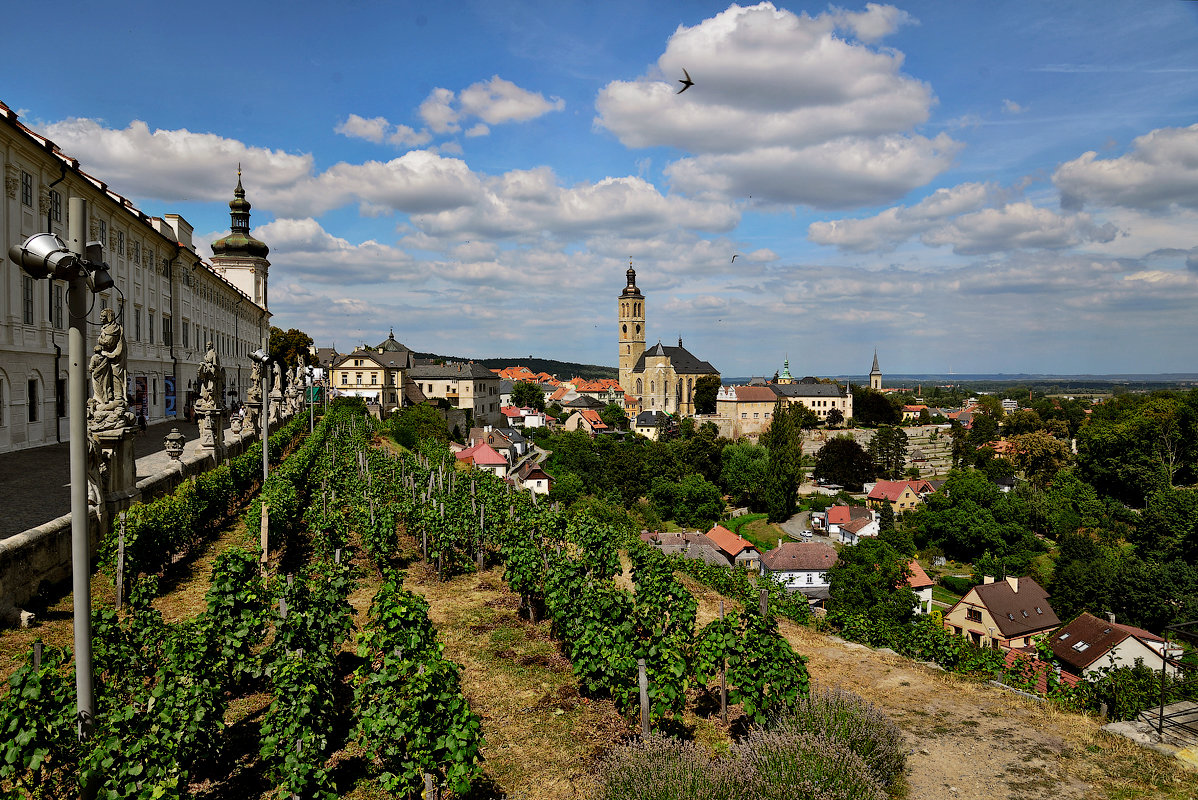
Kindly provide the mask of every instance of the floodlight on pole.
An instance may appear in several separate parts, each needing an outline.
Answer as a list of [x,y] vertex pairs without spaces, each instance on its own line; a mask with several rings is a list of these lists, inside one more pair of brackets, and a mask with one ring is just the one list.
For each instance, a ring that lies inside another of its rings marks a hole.
[[264,487],[268,475],[269,467],[269,423],[270,357],[267,351],[261,348],[251,353],[249,357],[254,361],[262,365],[261,371],[262,375],[261,379],[262,409],[261,418],[262,430],[261,434],[262,454],[262,478]]
[[68,281],[67,301],[69,316],[68,343],[68,377],[69,459],[74,652],[77,702],[77,734],[81,741],[87,739],[94,723],[95,711],[92,666],[90,579],[91,575],[90,518],[88,504],[86,386],[85,371],[85,329],[87,310],[85,290],[94,294],[111,288],[114,284],[103,256],[102,242],[85,242],[85,222],[88,218],[87,202],[84,198],[70,197],[68,231],[69,245],[53,233],[38,233],[9,248],[8,255],[26,274],[35,279],[52,279]]

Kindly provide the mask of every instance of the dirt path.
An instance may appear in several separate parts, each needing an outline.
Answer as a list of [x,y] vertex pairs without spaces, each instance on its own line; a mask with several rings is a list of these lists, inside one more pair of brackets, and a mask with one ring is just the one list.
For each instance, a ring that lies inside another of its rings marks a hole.
[[[1198,774],[1185,771],[1174,762],[1100,731],[1097,719],[1032,701],[998,688],[948,674],[903,658],[832,637],[783,620],[780,628],[797,652],[807,657],[812,683],[853,691],[881,708],[902,728],[910,748],[907,778],[910,798],[974,798],[989,800],[1034,798],[1198,798]],[[699,602],[699,622],[716,616],[720,595],[682,574],[678,575]],[[725,600],[730,609],[740,604]]]
[[587,798],[595,788],[592,764],[595,757],[602,754],[628,732],[628,726],[610,702],[581,698],[569,661],[562,656],[546,622],[531,624],[517,613],[518,599],[503,585],[501,567],[440,582],[424,563],[411,565],[404,587],[422,595],[430,604],[429,614],[448,657],[462,665],[462,687],[473,711],[482,717],[486,781],[471,796],[536,800]]

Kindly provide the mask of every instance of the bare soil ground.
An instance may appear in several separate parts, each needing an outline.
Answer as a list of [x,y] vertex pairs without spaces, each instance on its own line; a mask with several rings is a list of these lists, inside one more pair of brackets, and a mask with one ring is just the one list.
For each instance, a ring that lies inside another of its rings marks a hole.
[[[883,710],[901,727],[909,743],[907,782],[909,798],[976,798],[988,800],[1034,798],[1170,798],[1174,800],[1198,798],[1198,773],[1186,770],[1181,764],[1101,731],[1097,718],[1059,709],[1051,704],[1032,701],[988,684],[949,674],[896,655],[879,652],[782,620],[781,629],[796,651],[807,657],[812,683],[856,692]],[[686,576],[679,576],[699,602],[699,623],[704,624],[717,615],[720,595]],[[740,606],[726,599],[729,609]]]

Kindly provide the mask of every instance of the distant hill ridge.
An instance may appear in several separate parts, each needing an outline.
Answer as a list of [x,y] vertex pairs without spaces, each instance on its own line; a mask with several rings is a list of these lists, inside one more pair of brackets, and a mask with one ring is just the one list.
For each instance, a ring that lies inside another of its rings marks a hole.
[[544,372],[555,376],[560,380],[576,377],[591,379],[608,378],[618,378],[618,369],[614,367],[560,361],[538,358],[470,358],[415,352],[414,357],[423,359],[465,362],[470,361],[483,365],[490,369],[499,369],[511,366],[523,366],[535,373]]

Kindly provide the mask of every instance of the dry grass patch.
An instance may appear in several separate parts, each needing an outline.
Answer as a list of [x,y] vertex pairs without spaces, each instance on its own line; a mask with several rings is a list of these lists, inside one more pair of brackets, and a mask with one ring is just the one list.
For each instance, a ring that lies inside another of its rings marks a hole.
[[532,624],[517,614],[518,599],[501,585],[501,567],[440,582],[424,565],[412,565],[404,586],[422,595],[430,603],[430,615],[448,657],[462,665],[462,687],[473,711],[483,719],[485,778],[479,796],[497,797],[505,794],[530,800],[588,797],[596,785],[593,775],[594,760],[629,732],[629,726],[609,701],[581,697],[570,664],[551,637],[549,622]]

